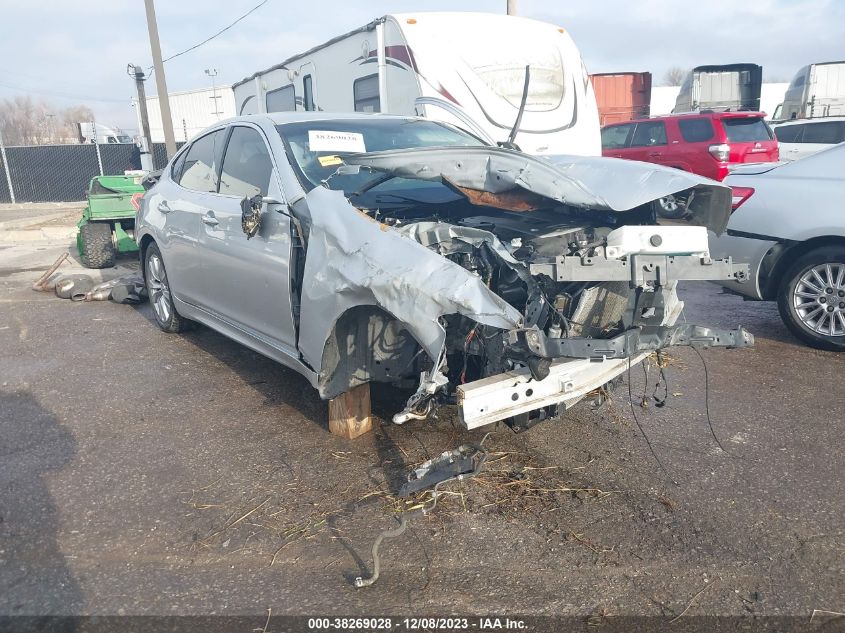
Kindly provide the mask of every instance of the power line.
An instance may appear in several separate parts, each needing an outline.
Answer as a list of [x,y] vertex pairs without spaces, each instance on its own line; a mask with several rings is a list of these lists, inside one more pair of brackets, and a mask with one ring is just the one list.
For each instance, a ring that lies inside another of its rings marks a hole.
[[251,9],[246,13],[227,26],[201,42],[191,47],[164,59],[163,62],[166,62],[196,49],[214,39],[223,33],[227,31],[261,7],[266,4],[269,0],[264,0]]
[[54,97],[78,101],[86,101],[108,103],[127,103],[129,99],[99,98],[95,97],[79,95],[65,92],[42,89],[37,89],[25,88],[17,86],[0,81],[0,86],[23,93]]

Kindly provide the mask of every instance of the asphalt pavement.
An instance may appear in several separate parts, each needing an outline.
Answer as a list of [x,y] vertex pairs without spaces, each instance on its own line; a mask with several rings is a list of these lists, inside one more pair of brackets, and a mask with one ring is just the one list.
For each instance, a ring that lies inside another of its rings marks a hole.
[[[58,245],[0,248],[0,615],[85,614],[361,614],[515,613],[599,617],[633,614],[689,618],[701,615],[791,615],[809,621],[815,611],[845,612],[845,472],[841,438],[845,429],[845,355],[808,349],[789,335],[771,304],[747,303],[706,282],[682,287],[687,321],[726,327],[746,326],[758,338],[755,349],[702,351],[703,360],[690,349],[672,349],[666,371],[668,399],[661,408],[653,397],[660,369],[634,367],[629,380],[600,408],[585,404],[522,435],[497,426],[486,442],[491,457],[480,477],[448,487],[433,513],[414,517],[406,533],[382,545],[382,578],[371,588],[355,589],[352,581],[371,567],[369,548],[379,531],[397,526],[395,493],[409,467],[462,443],[479,442],[485,431],[465,432],[447,408],[434,420],[395,426],[387,421],[402,401],[391,389],[374,389],[377,429],[352,442],[328,434],[325,405],[302,377],[204,328],[176,336],[158,331],[148,305],[133,307],[104,302],[74,303],[28,287],[62,250]],[[631,405],[661,464],[655,461],[632,415]]]

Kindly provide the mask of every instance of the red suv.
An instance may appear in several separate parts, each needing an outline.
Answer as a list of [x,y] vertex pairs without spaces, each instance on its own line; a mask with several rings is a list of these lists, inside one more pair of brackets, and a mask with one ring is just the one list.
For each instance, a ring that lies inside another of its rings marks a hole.
[[774,162],[779,160],[778,143],[772,130],[764,120],[764,114],[759,112],[701,112],[661,116],[605,126],[601,131],[603,155],[613,157],[656,163],[684,170],[721,181],[728,175],[729,165],[739,163]]

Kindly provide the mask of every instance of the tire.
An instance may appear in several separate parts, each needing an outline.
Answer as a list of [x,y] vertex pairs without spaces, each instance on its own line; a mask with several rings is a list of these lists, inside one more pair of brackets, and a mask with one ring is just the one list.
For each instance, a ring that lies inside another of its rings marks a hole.
[[654,201],[652,204],[655,212],[658,216],[668,219],[679,219],[684,217],[687,213],[685,200],[670,193],[669,195]]
[[147,248],[144,255],[144,277],[150,302],[153,307],[154,314],[157,324],[164,332],[177,333],[187,329],[187,320],[182,318],[176,311],[161,252],[155,243],[151,243]]
[[82,262],[85,267],[99,269],[115,266],[116,253],[112,236],[112,228],[110,224],[101,222],[89,222],[80,227],[80,254]]
[[832,351],[845,351],[845,246],[825,246],[809,252],[796,259],[785,272],[778,291],[777,302],[781,318],[792,333],[803,342],[815,348]]

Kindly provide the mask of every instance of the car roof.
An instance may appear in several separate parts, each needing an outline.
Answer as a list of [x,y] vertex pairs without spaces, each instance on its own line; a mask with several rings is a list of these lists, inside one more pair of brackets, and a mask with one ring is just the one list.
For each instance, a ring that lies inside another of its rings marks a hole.
[[830,116],[828,117],[802,118],[786,120],[773,125],[773,127],[777,127],[800,124],[808,124],[830,122],[845,121],[845,116]]
[[691,112],[679,113],[653,116],[644,118],[634,119],[627,121],[608,124],[602,127],[608,127],[625,124],[681,119],[695,117],[715,119],[716,118],[765,118],[766,113],[758,111],[693,111]]
[[333,113],[309,111],[296,111],[294,112],[280,112],[243,115],[233,117],[221,123],[248,122],[265,121],[269,119],[274,125],[312,121],[352,120],[357,119],[365,120],[374,118],[404,120],[418,117],[375,113],[350,112],[346,113]]

